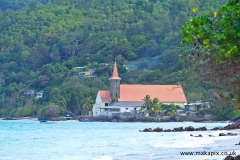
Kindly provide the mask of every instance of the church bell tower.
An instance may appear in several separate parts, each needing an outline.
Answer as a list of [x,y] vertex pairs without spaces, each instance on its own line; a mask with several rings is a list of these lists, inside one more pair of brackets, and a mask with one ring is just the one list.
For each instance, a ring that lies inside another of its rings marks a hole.
[[110,80],[110,94],[111,100],[115,99],[119,99],[120,97],[120,81],[121,79],[118,75],[116,60],[115,59],[113,71],[112,73],[112,77],[108,80]]

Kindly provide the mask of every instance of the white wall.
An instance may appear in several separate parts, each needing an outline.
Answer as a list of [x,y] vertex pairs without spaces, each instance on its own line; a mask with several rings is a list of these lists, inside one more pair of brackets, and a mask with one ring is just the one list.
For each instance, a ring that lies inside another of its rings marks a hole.
[[104,108],[105,107],[105,103],[109,103],[108,104],[111,102],[106,102],[102,101],[101,96],[100,98],[100,93],[98,92],[96,99],[96,103],[94,105],[92,110],[93,112],[93,116],[97,116],[100,115],[100,108]]
[[100,108],[102,103],[101,100],[100,93],[98,92],[96,99],[96,103],[94,105],[92,110],[93,112],[93,116],[98,116],[100,113]]
[[136,110],[140,110],[141,107],[126,107],[122,106],[121,108],[120,106],[120,112],[129,112],[135,109],[133,108],[136,108]]

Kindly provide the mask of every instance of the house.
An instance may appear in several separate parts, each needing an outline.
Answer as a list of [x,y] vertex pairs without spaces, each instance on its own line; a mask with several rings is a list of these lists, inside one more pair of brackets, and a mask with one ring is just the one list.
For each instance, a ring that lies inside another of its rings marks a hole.
[[98,76],[94,75],[95,69],[87,69],[84,71],[78,72],[77,76],[80,76],[78,77],[82,79],[87,78],[94,78]]
[[36,97],[34,98],[38,98],[36,99],[41,98],[43,97],[43,95],[44,91],[42,90],[36,93]]
[[186,111],[197,112],[204,109],[205,108],[210,108],[209,102],[202,103],[204,102],[200,101],[195,101],[197,102],[186,104],[185,103],[184,110]]
[[84,67],[74,67],[75,72],[78,72],[73,74],[75,75],[73,76],[78,77],[82,79],[89,78],[94,78],[98,76],[94,75],[94,73],[96,69],[94,69],[88,68],[87,70],[87,66],[82,66]]
[[[161,103],[168,104],[173,104],[178,105],[184,108],[184,104],[188,102],[187,101],[183,90],[181,85],[153,85],[131,84],[120,84],[121,78],[118,76],[117,65],[115,60],[112,76],[110,79],[110,90],[99,90],[96,98],[96,102],[93,107],[93,116],[104,115],[111,115],[114,113],[129,113],[133,112],[137,113],[140,109],[143,104],[143,100],[146,95],[150,95],[151,98],[158,98]],[[118,102],[111,103],[115,101]]]
[[34,89],[31,89],[29,90],[25,92],[24,91],[24,95],[29,96],[34,96],[35,93]]

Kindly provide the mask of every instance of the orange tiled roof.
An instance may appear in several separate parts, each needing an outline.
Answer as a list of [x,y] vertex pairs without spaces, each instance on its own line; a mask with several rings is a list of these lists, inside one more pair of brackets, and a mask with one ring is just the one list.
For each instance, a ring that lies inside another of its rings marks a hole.
[[110,79],[121,79],[118,75],[118,73],[116,61],[115,60],[114,65],[112,76]]
[[100,90],[99,93],[102,101],[106,102],[110,102],[110,91],[102,90]]
[[149,94],[151,99],[155,98],[155,97],[159,99],[160,102],[166,102],[164,103],[171,102],[183,102],[181,103],[187,102],[185,95],[181,86],[182,85],[140,85],[136,84],[132,85],[122,84],[120,86],[120,96],[119,101],[144,101],[142,100],[148,93],[148,96]]

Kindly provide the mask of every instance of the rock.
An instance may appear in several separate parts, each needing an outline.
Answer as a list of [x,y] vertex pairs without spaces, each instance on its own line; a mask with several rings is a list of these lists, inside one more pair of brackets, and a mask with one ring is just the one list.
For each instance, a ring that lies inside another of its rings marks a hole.
[[142,132],[152,132],[152,128],[144,128],[146,129],[142,130]]
[[195,131],[199,131],[200,129],[199,128],[195,128],[194,132]]
[[215,137],[216,136],[210,135],[207,136],[211,137]]
[[234,160],[234,157],[230,156],[227,156],[227,158],[226,156],[224,160]]
[[225,134],[223,133],[219,133],[219,136],[225,136]]
[[225,159],[223,160],[240,160],[240,155],[238,155],[234,156],[236,157],[230,156],[225,157]]
[[228,122],[233,123],[231,122],[236,123],[240,121],[240,116],[238,116],[233,118]]
[[205,127],[200,127],[199,130],[202,131],[206,131],[208,129]]
[[222,130],[222,127],[215,127],[210,130]]
[[204,137],[200,134],[197,136],[193,136],[196,137]]
[[153,128],[153,132],[163,132],[163,129],[158,127],[154,129]]
[[196,129],[194,127],[190,126],[189,127],[185,127],[185,131],[194,131]]
[[234,160],[240,160],[240,155],[236,155],[238,156],[235,156]]
[[177,132],[184,131],[183,127],[177,127],[172,130],[175,132]]
[[194,137],[192,136],[194,135],[190,134],[191,137]]
[[240,129],[240,122],[236,122],[238,123],[233,123],[228,125],[223,128],[223,129],[227,130],[236,129]]
[[168,129],[166,130],[165,128],[164,132],[171,132],[173,130]]
[[235,136],[238,135],[234,133],[230,133],[230,132],[225,135],[227,136]]
[[240,145],[240,141],[239,143],[235,144],[236,145]]
[[226,134],[223,133],[219,133],[219,136],[234,136],[238,135],[234,133],[230,133],[230,132]]

